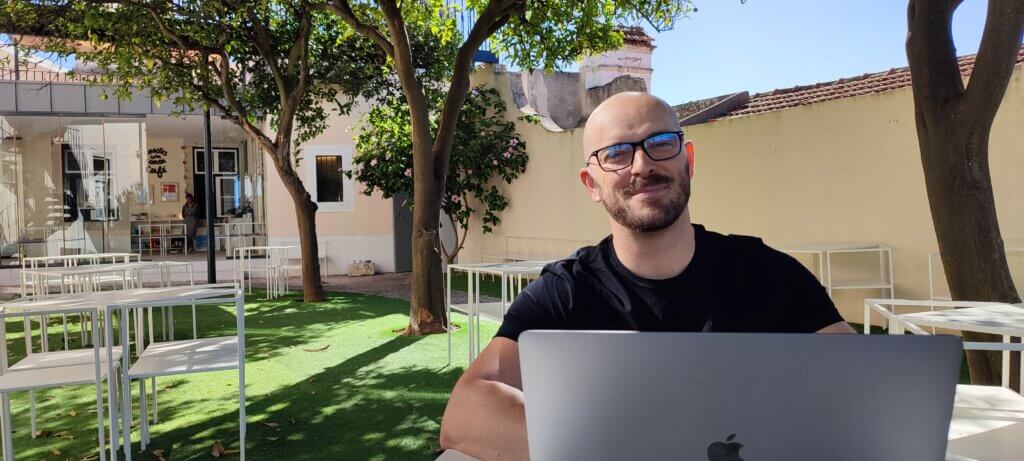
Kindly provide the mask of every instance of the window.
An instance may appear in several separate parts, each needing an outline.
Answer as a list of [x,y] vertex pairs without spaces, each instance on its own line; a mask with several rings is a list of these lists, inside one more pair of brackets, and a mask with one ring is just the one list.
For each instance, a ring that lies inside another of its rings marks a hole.
[[63,179],[64,189],[63,217],[65,222],[73,222],[81,218],[89,222],[117,220],[118,216],[116,204],[112,204],[109,197],[112,186],[113,175],[110,169],[110,153],[104,153],[95,146],[62,144]]
[[338,155],[318,155],[316,158],[316,171],[317,201],[322,203],[325,202],[344,202],[344,197],[343,184],[344,174],[342,168],[342,156]]
[[354,180],[345,175],[346,171],[351,170],[353,151],[351,145],[313,145],[305,148],[303,154],[305,159],[302,163],[304,169],[303,176],[304,181],[313,201],[318,204],[318,213],[350,212],[354,210],[355,201]]

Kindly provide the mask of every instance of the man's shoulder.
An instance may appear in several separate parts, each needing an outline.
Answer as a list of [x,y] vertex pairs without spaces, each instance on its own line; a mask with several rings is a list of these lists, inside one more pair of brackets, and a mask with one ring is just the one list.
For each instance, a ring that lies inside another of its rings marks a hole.
[[789,255],[766,244],[761,237],[739,234],[724,234],[708,230],[698,224],[698,232],[703,232],[705,242],[716,249],[720,257],[726,258],[732,267],[759,271],[793,263],[799,264]]
[[579,248],[568,257],[548,263],[543,269],[541,275],[563,279],[567,282],[572,283],[582,276],[592,273],[606,266],[604,254],[607,250],[609,240],[607,238],[596,244]]

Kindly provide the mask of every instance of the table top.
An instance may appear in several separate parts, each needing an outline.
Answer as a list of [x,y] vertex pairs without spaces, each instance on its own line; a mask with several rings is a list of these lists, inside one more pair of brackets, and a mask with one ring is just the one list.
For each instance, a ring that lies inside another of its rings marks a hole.
[[153,269],[157,268],[176,267],[191,265],[191,263],[186,261],[136,261],[132,262],[88,265],[64,267],[51,267],[31,268],[21,269],[22,273],[50,276],[85,275],[89,274],[119,272],[134,270]]
[[0,304],[5,314],[13,312],[46,312],[73,309],[82,310],[105,309],[111,306],[129,304],[185,301],[230,296],[235,296],[236,289],[233,284],[209,284],[198,285],[132,289],[128,290],[97,292],[77,293],[36,300],[16,300]]
[[43,256],[31,257],[26,257],[22,260],[29,261],[63,260],[82,259],[99,259],[117,257],[140,257],[141,255],[137,253],[119,252],[113,252],[109,253],[74,254],[64,255]]
[[449,268],[459,271],[484,273],[498,275],[515,275],[520,274],[524,275],[535,274],[539,274],[544,269],[542,268],[553,261],[517,261],[515,262],[485,263],[455,264],[449,264]]
[[262,246],[250,246],[238,247],[234,248],[234,251],[242,252],[247,251],[279,250],[286,249],[294,249],[298,246],[290,245],[264,245]]
[[820,252],[850,250],[872,250],[884,247],[886,245],[876,242],[813,242],[807,243],[786,244],[775,246],[779,251],[795,253],[804,252]]
[[933,327],[1002,335],[1021,336],[1024,332],[1024,306],[999,303],[993,303],[983,306],[896,315],[897,319],[922,327]]

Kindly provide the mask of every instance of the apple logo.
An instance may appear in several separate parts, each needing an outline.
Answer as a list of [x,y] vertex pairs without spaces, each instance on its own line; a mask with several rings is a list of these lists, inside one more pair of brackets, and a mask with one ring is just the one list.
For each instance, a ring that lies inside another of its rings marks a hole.
[[733,442],[736,436],[736,433],[728,435],[725,442],[714,442],[707,448],[707,453],[709,461],[744,461],[740,456],[739,451],[744,445],[738,442]]

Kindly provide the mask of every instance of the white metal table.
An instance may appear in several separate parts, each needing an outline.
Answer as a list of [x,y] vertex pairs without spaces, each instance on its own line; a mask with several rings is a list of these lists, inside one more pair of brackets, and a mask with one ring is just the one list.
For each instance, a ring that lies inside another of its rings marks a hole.
[[[3,312],[23,312],[35,315],[46,315],[72,311],[89,311],[93,320],[93,344],[106,345],[106,352],[97,363],[106,363],[108,368],[97,371],[98,376],[113,376],[113,367],[122,367],[122,411],[125,424],[119,427],[130,428],[130,390],[126,385],[132,379],[138,379],[143,389],[143,378],[176,374],[239,368],[240,382],[244,382],[244,367],[240,362],[244,354],[244,348],[238,344],[244,340],[244,301],[240,291],[232,284],[203,285],[132,289],[112,292],[86,292],[35,300],[27,299],[3,303]],[[142,315],[137,313],[133,321],[129,321],[127,311],[162,306],[182,306],[208,304],[234,303],[239,316],[237,337],[213,338],[198,338],[194,326],[192,339],[158,342],[152,341],[152,318],[150,318],[150,347],[144,347]],[[123,327],[135,323],[135,365],[130,364],[128,328],[120,328],[119,348],[114,348],[112,321],[114,310],[119,312]],[[79,365],[95,363],[91,361],[75,362],[84,358],[80,355],[54,356],[62,352],[48,352],[47,358],[58,357],[57,362],[51,359],[48,364]],[[148,442],[148,414],[146,392],[141,392],[140,399],[141,426],[144,443]],[[96,314],[102,315],[105,335],[99,337]],[[153,381],[153,413],[156,418],[156,385]],[[130,446],[130,431],[124,431],[124,446]],[[26,334],[26,350],[31,353],[31,334]],[[117,422],[111,422],[112,439],[116,439]],[[126,458],[130,460],[130,450],[126,450]],[[33,431],[35,422],[33,405]],[[152,373],[159,368],[162,373]],[[232,364],[226,364],[227,356]],[[116,408],[118,404],[107,402]],[[83,370],[74,370],[80,375]],[[244,388],[241,396],[244,403]],[[241,410],[244,419],[244,404]]]
[[[499,322],[503,319],[509,305],[522,290],[524,286],[523,282],[539,276],[543,267],[551,261],[515,261],[513,262],[465,264],[451,264],[447,266],[446,292],[447,296],[447,318],[450,323],[452,309],[467,313],[468,318],[467,327],[469,346],[469,362],[473,361],[480,351],[480,317],[486,317]],[[496,302],[481,302],[480,287],[480,278],[483,274],[500,277],[502,290],[501,299]],[[452,303],[451,284],[453,272],[465,272],[467,276],[467,301],[464,305]],[[451,360],[451,328],[448,332],[449,350],[449,364]]]
[[[1024,348],[1024,344],[1010,344],[1010,338],[1024,336],[1024,304],[1010,304],[998,302],[964,301],[918,301],[874,299],[875,304],[913,305],[948,304],[967,307],[892,315],[894,319],[900,321],[890,323],[891,333],[903,333],[904,324],[920,327],[942,328],[950,330],[969,331],[1002,336],[1002,344],[966,343],[965,347],[980,349],[988,348],[1006,350],[1002,354],[1002,386],[1010,387],[1010,350],[1018,350]],[[1021,382],[1024,382],[1024,352],[1021,356]],[[913,301],[919,304],[906,304]]]

